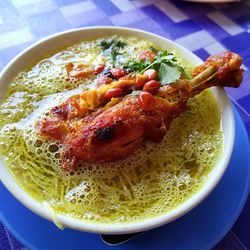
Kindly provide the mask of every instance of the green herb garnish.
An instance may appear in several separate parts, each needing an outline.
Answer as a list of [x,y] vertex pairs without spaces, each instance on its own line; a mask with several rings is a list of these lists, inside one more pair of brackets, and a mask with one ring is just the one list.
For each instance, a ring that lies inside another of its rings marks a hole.
[[154,53],[157,54],[159,50],[152,46],[150,46],[150,50]]
[[178,65],[177,61],[173,54],[168,52],[169,51],[159,51],[157,55],[153,61],[148,60],[134,61],[130,62],[128,65],[124,66],[124,69],[129,69],[134,72],[140,73],[141,74],[145,72],[146,70],[151,69],[155,69],[158,73],[158,80],[164,85],[174,82],[179,79],[182,74],[185,78],[189,78],[185,71],[182,67]]
[[179,79],[179,78],[181,74],[180,69],[179,71],[178,67],[169,66],[169,65],[165,63],[161,63],[158,72],[158,77],[161,83],[164,84],[168,84],[173,82]]
[[146,68],[152,64],[150,60],[148,58],[147,60],[135,61],[130,62],[128,65],[124,65],[123,68],[123,69],[130,70],[133,72],[141,73],[139,72],[141,72]]

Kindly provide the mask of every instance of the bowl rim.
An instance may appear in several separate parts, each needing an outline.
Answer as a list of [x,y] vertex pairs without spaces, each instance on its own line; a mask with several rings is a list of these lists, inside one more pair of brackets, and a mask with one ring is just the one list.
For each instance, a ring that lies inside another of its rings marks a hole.
[[[0,159],[0,179],[5,186],[21,203],[40,216],[49,220],[60,226],[75,229],[82,231],[107,234],[124,234],[145,231],[168,223],[184,215],[203,201],[212,191],[216,186],[227,168],[233,148],[235,136],[235,127],[234,116],[231,102],[223,88],[214,88],[214,93],[218,96],[223,99],[226,108],[225,111],[228,118],[227,122],[231,127],[229,135],[228,142],[224,147],[220,162],[220,167],[214,179],[209,182],[204,183],[200,190],[176,208],[164,214],[151,218],[136,222],[110,224],[100,223],[91,223],[87,221],[78,220],[66,215],[59,214],[55,214],[39,202],[34,199],[18,185],[13,176],[5,174],[10,171],[4,165],[3,161]],[[118,32],[130,33],[135,36],[138,35],[144,36],[160,40],[176,49],[180,50],[180,54],[184,53],[192,58],[197,63],[201,63],[202,60],[182,46],[166,38],[153,33],[137,29],[124,27],[102,26],[93,26],[91,27],[87,27],[67,30],[47,37],[33,44],[21,52],[8,63],[0,74],[0,84],[3,80],[3,77],[9,72],[22,57],[40,45],[63,36],[80,32],[95,31],[109,31],[114,33]],[[16,185],[13,189],[13,181],[14,181]],[[9,80],[7,84],[11,82]]]

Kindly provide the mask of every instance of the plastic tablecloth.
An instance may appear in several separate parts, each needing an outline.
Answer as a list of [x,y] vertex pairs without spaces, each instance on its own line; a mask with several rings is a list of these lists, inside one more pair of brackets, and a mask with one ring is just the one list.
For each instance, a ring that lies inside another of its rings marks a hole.
[[[73,0],[0,0],[0,71],[16,54],[36,41],[52,34],[72,28],[108,25],[123,26],[142,29],[158,34],[175,41],[192,51],[202,59],[206,59],[210,54],[214,54],[227,49],[237,52],[242,56],[245,70],[243,83],[240,89],[234,90],[227,89],[230,98],[238,109],[249,134],[250,134],[250,73],[249,69],[250,65],[250,0],[224,4],[208,4],[194,3],[177,0],[90,0],[83,1]],[[250,249],[250,197],[247,202],[238,220],[228,233],[214,249]],[[25,249],[8,231],[0,222],[0,250],[11,250]]]

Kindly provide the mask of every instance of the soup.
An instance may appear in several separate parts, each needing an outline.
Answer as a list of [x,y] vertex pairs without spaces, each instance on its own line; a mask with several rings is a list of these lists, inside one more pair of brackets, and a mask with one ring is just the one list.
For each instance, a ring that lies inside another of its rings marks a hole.
[[[62,166],[62,156],[63,145],[59,142],[42,136],[37,129],[37,122],[45,116],[51,108],[66,100],[71,96],[98,85],[98,76],[94,75],[86,78],[68,78],[65,68],[70,63],[104,64],[108,67],[124,67],[140,56],[141,51],[162,51],[155,44],[133,37],[112,37],[89,41],[85,41],[49,55],[25,71],[20,73],[13,79],[6,97],[0,107],[0,152],[7,167],[21,187],[35,199],[51,210],[53,214],[57,213],[62,214],[85,221],[97,223],[125,223],[139,221],[155,217],[168,212],[182,204],[199,190],[204,184],[209,174],[215,165],[222,149],[223,137],[220,128],[221,112],[217,103],[211,92],[207,90],[188,101],[188,109],[173,121],[169,130],[161,143],[156,143],[145,141],[136,151],[126,158],[120,161],[101,163],[90,163],[82,162],[78,170],[66,171]],[[176,54],[177,62],[185,71],[185,75],[189,75],[192,69]],[[104,47],[108,44],[115,44],[112,50]]]

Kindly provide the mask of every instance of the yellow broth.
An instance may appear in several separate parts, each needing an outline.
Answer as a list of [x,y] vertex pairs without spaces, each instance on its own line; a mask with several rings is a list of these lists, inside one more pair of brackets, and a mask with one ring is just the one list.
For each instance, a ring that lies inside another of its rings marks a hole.
[[[221,113],[218,104],[209,90],[205,91],[188,102],[188,109],[172,123],[171,127],[161,143],[144,142],[142,146],[126,159],[117,162],[100,164],[83,164],[79,170],[74,172],[69,172],[62,169],[62,160],[60,154],[63,146],[54,141],[46,139],[40,135],[35,125],[37,121],[47,111],[74,93],[78,93],[95,85],[96,81],[95,76],[85,80],[66,80],[65,64],[83,62],[93,64],[104,63],[111,66],[110,60],[102,53],[98,45],[100,40],[93,41],[86,41],[67,48],[44,59],[25,71],[18,74],[12,81],[8,94],[0,106],[0,152],[6,166],[23,189],[35,199],[45,205],[50,207],[55,213],[65,214],[81,220],[104,223],[125,223],[133,221],[139,221],[157,216],[170,211],[184,202],[197,192],[205,183],[208,175],[215,165],[222,148],[223,137],[220,128]],[[132,37],[115,37],[128,43],[117,57],[115,65],[118,67],[137,57],[140,51],[156,46],[149,42]],[[183,66],[189,72],[189,66]],[[180,57],[178,62],[183,65]]]

